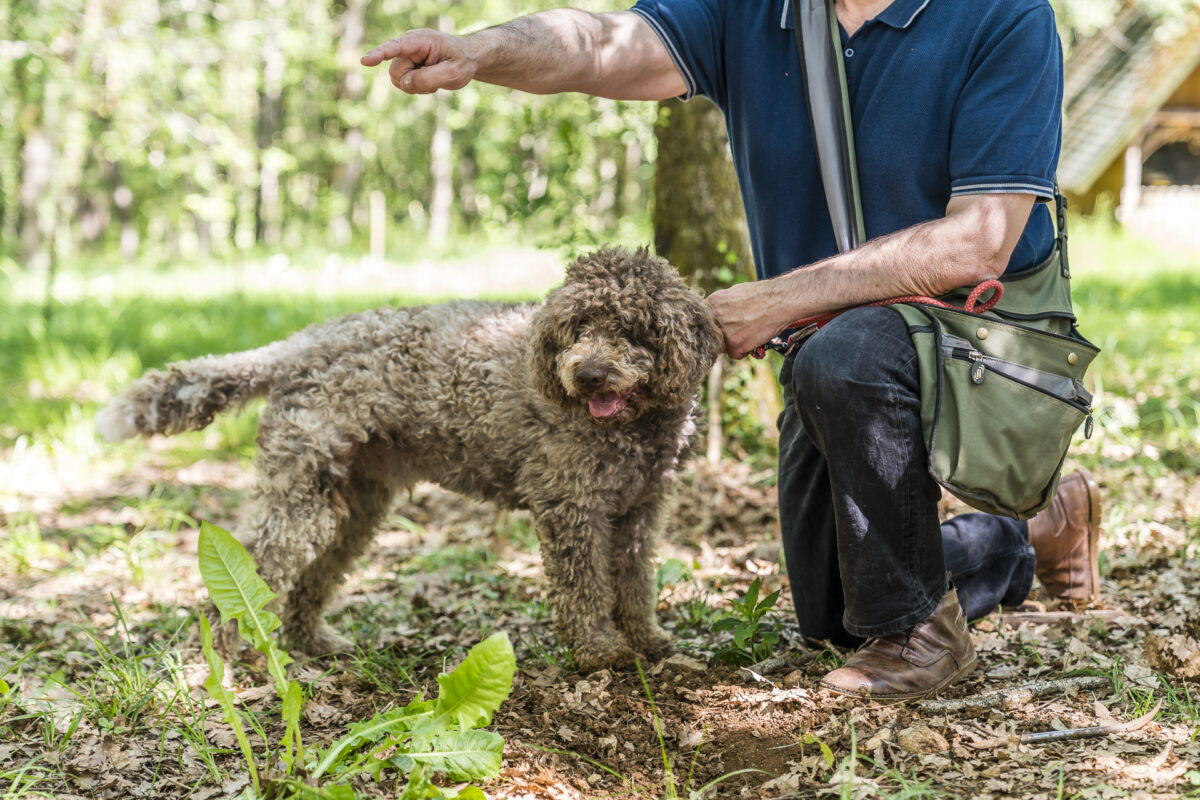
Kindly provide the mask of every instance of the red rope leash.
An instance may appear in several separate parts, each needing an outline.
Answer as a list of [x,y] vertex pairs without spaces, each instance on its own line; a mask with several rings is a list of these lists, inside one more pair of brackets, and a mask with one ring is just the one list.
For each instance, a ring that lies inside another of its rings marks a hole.
[[[1003,296],[1004,288],[1000,280],[990,279],[977,285],[969,294],[962,308],[953,305],[933,297],[914,295],[898,297],[864,304],[851,308],[858,308],[889,305],[899,303],[913,303],[960,310],[972,313],[982,314],[994,308]],[[751,351],[751,355],[760,359],[764,357],[768,348],[788,355],[805,339],[849,308],[843,310],[805,317],[792,323],[786,327],[797,330],[786,339],[775,337],[769,342]],[[977,305],[980,297],[990,289],[994,293],[984,303]]]

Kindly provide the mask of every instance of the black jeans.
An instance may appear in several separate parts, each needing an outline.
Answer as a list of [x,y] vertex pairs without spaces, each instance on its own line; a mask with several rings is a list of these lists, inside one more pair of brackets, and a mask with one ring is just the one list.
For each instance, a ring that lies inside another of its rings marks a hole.
[[901,316],[888,308],[872,307],[848,310],[820,330],[786,361],[780,377],[786,399],[780,422],[779,506],[785,559],[800,629],[804,636],[856,647],[865,638],[901,632],[930,616],[948,589],[948,572],[970,619],[982,617],[999,605],[1021,604],[1032,586],[1035,562],[1025,523],[983,513],[966,514],[939,525],[937,507],[941,489],[927,471],[927,451],[923,441],[916,353]]

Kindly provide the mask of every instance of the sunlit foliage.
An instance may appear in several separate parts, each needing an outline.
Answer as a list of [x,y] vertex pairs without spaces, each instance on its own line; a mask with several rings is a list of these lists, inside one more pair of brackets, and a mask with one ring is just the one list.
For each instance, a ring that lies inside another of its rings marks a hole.
[[[555,3],[482,0],[456,4],[419,0],[292,2],[272,0],[0,0],[0,253],[22,268],[102,247],[167,260],[180,256],[225,255],[258,243],[287,248],[306,242],[365,246],[372,192],[381,192],[388,224],[426,230],[501,232],[514,224],[554,240],[587,243],[612,234],[619,220],[646,215],[653,104],[604,101],[577,95],[534,97],[480,84],[438,96],[408,97],[394,90],[383,71],[362,68],[357,59],[371,46],[414,27],[474,30]],[[592,0],[578,4],[596,11],[621,8],[621,2]],[[435,180],[449,182],[448,205],[435,202]],[[438,132],[451,146],[435,157],[433,141]]]

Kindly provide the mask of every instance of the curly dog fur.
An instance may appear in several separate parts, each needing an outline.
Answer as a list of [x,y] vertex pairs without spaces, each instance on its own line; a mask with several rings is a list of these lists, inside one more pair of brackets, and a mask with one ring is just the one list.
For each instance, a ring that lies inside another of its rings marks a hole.
[[724,341],[707,304],[686,286],[670,265],[646,252],[607,248],[573,262],[562,286],[535,305],[470,301],[371,311],[340,317],[256,350],[183,362],[146,375],[99,413],[96,427],[109,439],[203,428],[219,412],[266,394],[258,435],[257,482],[241,533],[268,584],[278,593],[287,643],[310,654],[345,651],[351,645],[324,622],[324,611],[356,558],[365,552],[398,490],[426,479],[463,494],[531,512],[539,538],[557,630],[582,670],[631,666],[636,653],[659,658],[672,647],[656,620],[652,551],[675,470],[692,433],[696,392]]

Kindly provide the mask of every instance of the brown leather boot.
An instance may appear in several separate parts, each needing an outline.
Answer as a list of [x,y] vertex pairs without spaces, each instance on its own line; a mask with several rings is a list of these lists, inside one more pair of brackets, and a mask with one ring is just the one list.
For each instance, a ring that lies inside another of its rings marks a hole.
[[1036,556],[1036,574],[1050,596],[1075,602],[1091,602],[1097,599],[1100,585],[1098,561],[1101,517],[1101,497],[1097,483],[1085,469],[1062,478],[1052,504],[1028,521],[1028,537]]
[[850,657],[844,665],[825,676],[820,685],[837,693],[881,700],[902,700],[920,698],[934,693],[968,675],[976,666],[976,654],[955,589],[950,589],[931,616],[907,631],[869,640]]

